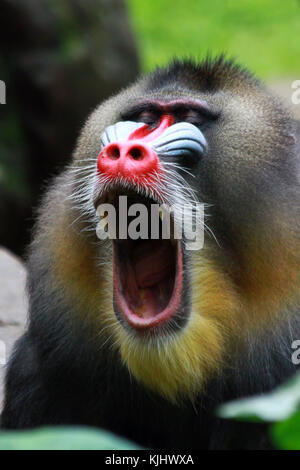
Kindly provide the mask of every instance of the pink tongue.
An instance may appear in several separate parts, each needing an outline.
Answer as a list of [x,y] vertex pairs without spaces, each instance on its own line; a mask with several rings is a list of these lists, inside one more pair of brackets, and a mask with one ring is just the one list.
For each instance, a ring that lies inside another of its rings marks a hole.
[[173,263],[173,255],[171,243],[167,241],[165,242],[159,241],[159,243],[153,241],[145,242],[136,248],[133,254],[133,262],[136,280],[139,287],[144,288],[152,286],[158,283],[166,277]]

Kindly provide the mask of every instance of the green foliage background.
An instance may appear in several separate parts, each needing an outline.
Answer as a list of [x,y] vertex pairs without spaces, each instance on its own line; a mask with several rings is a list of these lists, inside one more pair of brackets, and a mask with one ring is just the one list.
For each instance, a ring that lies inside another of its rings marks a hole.
[[258,75],[265,78],[299,76],[300,70],[299,60],[300,56],[300,0],[204,0],[152,0],[148,2],[139,0],[127,0],[140,51],[143,69],[147,71],[158,65],[164,64],[175,55],[202,58],[208,50],[214,53],[227,52],[246,65]]

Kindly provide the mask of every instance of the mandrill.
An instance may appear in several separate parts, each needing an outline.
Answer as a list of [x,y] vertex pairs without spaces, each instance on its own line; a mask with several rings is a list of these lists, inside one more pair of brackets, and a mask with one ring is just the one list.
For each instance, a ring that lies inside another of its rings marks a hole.
[[[28,259],[29,322],[27,330],[17,343],[8,368],[2,426],[8,429],[30,428],[45,425],[87,425],[105,428],[151,448],[202,449],[269,448],[268,435],[264,426],[223,420],[215,415],[217,405],[232,399],[269,391],[296,371],[292,358],[292,342],[300,337],[299,304],[300,221],[299,217],[300,127],[281,103],[250,73],[232,61],[219,57],[198,63],[178,60],[140,79],[130,87],[100,105],[89,117],[78,140],[72,163],[51,185],[41,206]],[[203,229],[204,242],[194,247],[187,237],[195,225]],[[181,237],[175,236],[183,217],[188,224]],[[183,208],[203,206],[203,217]],[[141,206],[148,211],[146,218],[134,218]],[[115,223],[108,217],[109,207],[114,209]],[[162,231],[166,219],[170,222],[167,235]],[[127,236],[133,223],[133,237]]]

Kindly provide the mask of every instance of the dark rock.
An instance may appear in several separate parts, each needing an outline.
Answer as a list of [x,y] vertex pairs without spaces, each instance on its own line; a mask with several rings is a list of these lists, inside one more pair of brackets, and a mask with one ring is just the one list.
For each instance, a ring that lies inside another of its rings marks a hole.
[[14,343],[24,330],[26,320],[27,308],[27,300],[25,294],[26,270],[21,261],[4,249],[0,247],[0,410],[3,399],[3,382],[5,370],[5,364],[11,352]]

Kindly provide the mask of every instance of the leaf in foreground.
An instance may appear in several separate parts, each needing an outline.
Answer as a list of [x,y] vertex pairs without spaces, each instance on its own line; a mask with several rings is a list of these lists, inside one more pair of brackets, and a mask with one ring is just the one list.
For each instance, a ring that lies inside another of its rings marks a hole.
[[141,448],[133,443],[106,431],[98,430],[92,428],[78,427],[66,427],[52,428],[51,427],[25,431],[9,431],[0,433],[0,450],[133,450]]
[[268,421],[266,422],[281,421],[289,418],[300,408],[300,373],[296,373],[290,380],[269,393],[239,400],[232,401],[221,406],[216,410],[219,417],[226,418],[256,421]]
[[271,436],[274,443],[278,448],[286,450],[300,450],[300,411],[285,421],[273,424],[271,428]]

